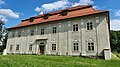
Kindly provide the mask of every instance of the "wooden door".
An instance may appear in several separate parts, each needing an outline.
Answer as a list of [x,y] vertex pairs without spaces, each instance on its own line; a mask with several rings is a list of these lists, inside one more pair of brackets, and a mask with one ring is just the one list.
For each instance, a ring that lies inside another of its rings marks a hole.
[[44,46],[40,46],[40,54],[44,54]]

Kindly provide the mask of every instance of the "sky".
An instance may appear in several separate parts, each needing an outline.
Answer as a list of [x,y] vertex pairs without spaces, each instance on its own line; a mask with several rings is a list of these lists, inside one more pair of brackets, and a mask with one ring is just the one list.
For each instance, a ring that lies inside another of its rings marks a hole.
[[120,8],[119,6],[120,0],[0,0],[0,20],[1,18],[3,22],[4,20],[5,25],[4,26],[8,28],[14,26],[15,26],[21,22],[21,20],[34,16],[44,13],[44,14],[50,12],[57,11],[55,10],[60,10],[65,8],[69,8],[74,6],[83,5],[88,5],[88,4],[92,5],[94,9],[99,10],[106,10],[110,12],[110,29],[113,30],[120,30]]

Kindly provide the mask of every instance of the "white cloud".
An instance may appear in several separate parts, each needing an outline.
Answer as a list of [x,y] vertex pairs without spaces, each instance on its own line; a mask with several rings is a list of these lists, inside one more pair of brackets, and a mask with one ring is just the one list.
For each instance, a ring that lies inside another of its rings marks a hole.
[[2,0],[0,0],[0,5],[3,4],[4,4],[6,3]]
[[97,9],[101,9],[101,8],[97,6],[93,6],[93,8],[99,10]]
[[72,7],[80,5],[80,3],[74,3],[73,2]]
[[60,0],[62,1],[52,2],[54,3],[43,4],[41,7],[43,10],[48,12],[51,11],[61,9],[66,8],[69,3],[68,1]]
[[36,6],[35,11],[39,12],[40,9],[43,10],[44,13],[49,12],[56,10],[63,9],[68,7],[72,7],[80,5],[89,5],[95,3],[91,0],[81,0],[77,3],[72,3],[67,1],[69,0],[59,0],[59,1],[51,3],[45,4],[42,5],[41,8],[37,7]]
[[80,5],[87,5],[95,3],[94,2],[90,0],[81,0],[79,1]]
[[120,10],[118,10],[115,12],[115,16],[120,16]]
[[37,7],[36,6],[35,11],[39,12],[39,14],[43,14],[43,12],[41,8]]
[[14,18],[19,18],[19,13],[16,13],[14,12],[10,9],[0,9],[0,15],[3,15]]
[[[72,6],[72,7],[80,5],[90,5],[94,3],[93,1],[89,0],[81,0],[77,3],[73,3]],[[96,5],[95,7],[97,7]]]
[[120,19],[112,19],[114,20],[110,20],[110,29],[113,30],[120,30]]
[[41,11],[41,8],[37,7],[34,9],[34,10],[38,12]]

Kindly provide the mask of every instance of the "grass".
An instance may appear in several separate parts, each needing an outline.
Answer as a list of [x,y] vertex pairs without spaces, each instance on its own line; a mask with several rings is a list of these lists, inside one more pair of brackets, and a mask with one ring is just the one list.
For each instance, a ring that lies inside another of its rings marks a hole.
[[37,55],[5,55],[7,56],[0,55],[0,67],[120,67],[120,60],[110,60],[94,59],[87,58],[77,57],[72,57],[68,56],[70,57],[66,56],[68,57],[64,56],[53,56]]

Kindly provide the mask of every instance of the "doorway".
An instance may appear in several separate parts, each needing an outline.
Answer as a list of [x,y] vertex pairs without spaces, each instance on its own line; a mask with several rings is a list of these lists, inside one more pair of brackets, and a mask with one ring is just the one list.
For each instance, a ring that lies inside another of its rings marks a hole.
[[42,54],[44,54],[45,46],[39,46],[40,50],[40,54],[44,55]]

